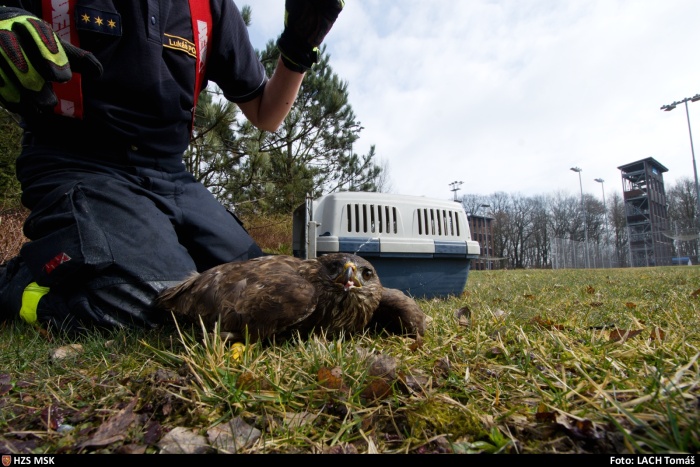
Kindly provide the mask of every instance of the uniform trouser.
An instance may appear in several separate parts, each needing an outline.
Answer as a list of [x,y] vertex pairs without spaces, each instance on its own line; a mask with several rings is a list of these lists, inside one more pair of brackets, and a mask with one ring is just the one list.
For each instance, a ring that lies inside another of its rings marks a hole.
[[26,148],[18,163],[18,177],[23,184],[23,203],[32,210],[24,225],[24,233],[31,241],[22,247],[20,254],[38,285],[50,287],[50,292],[41,299],[37,308],[37,322],[66,330],[77,330],[94,325],[108,328],[130,326],[150,327],[168,320],[165,312],[152,308],[152,301],[160,291],[181,281],[195,271],[203,271],[218,264],[261,256],[262,252],[235,217],[200,183],[184,170],[169,172],[156,168],[133,168],[77,162],[64,154],[55,154],[47,170],[31,177],[21,176],[34,158],[36,164],[52,152],[40,147]]

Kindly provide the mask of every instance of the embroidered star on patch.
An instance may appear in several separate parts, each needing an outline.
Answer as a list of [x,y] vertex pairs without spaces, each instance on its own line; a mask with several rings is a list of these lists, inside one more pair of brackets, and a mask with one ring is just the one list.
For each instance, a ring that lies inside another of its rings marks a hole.
[[121,18],[119,13],[106,11],[82,6],[76,6],[75,15],[78,20],[76,23],[79,30],[96,32],[116,36],[121,36],[122,31],[121,24]]

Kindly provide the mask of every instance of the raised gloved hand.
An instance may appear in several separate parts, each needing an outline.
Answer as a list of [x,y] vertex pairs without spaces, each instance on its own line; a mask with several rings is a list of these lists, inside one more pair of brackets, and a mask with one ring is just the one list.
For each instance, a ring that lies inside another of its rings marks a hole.
[[60,40],[53,31],[50,25],[25,10],[9,7],[0,7],[0,105],[12,112],[22,114],[44,108],[51,108],[57,104],[57,99],[49,82],[66,82],[72,77],[72,71],[97,75],[102,74],[102,65],[91,53]]
[[319,55],[318,48],[330,30],[344,6],[344,0],[285,0],[285,28],[277,43],[283,62],[289,69],[302,73],[307,71],[318,61]]

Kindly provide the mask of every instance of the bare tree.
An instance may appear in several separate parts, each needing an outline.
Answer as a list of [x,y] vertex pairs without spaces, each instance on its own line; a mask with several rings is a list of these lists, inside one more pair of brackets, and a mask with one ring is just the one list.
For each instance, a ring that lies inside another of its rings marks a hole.
[[616,262],[618,267],[625,267],[629,265],[629,245],[626,216],[626,211],[623,198],[618,192],[613,192],[607,199],[610,232],[613,238]]

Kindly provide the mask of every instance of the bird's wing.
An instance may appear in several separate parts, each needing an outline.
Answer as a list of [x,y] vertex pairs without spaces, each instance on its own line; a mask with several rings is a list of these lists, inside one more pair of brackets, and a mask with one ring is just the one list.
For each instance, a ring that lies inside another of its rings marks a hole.
[[316,304],[316,292],[312,284],[297,273],[301,260],[287,256],[267,256],[243,262],[228,263],[217,266],[187,280],[181,284],[165,291],[160,295],[158,303],[161,308],[172,310],[175,314],[197,319],[201,317],[209,331],[220,320],[220,331],[236,339],[243,339],[247,333],[252,341],[265,340],[287,331],[312,313]]
[[423,336],[425,331],[426,316],[415,300],[408,296],[398,289],[388,288],[385,287],[379,304],[373,315],[368,327],[377,331],[384,330],[391,333],[418,336]]

